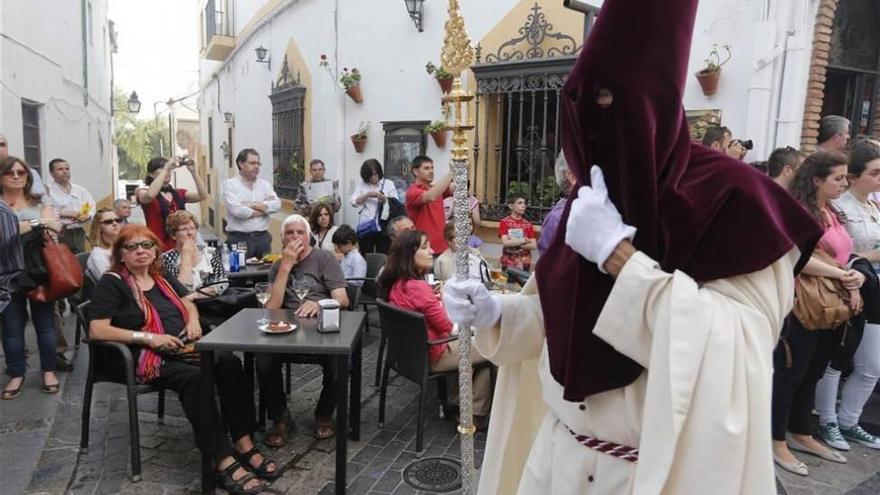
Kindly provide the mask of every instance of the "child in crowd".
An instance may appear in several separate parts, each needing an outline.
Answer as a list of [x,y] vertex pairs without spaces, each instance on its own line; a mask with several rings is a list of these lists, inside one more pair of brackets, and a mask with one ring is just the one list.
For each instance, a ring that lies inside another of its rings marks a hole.
[[[362,255],[358,252],[357,235],[353,228],[344,224],[339,226],[332,236],[332,241],[336,249],[335,253],[336,257],[340,262],[343,273],[346,279],[362,279],[366,276],[367,268],[366,262]],[[353,280],[348,282],[351,286],[363,286],[364,280]]]
[[509,215],[501,220],[499,224],[499,234],[503,247],[500,262],[503,268],[511,267],[528,271],[531,266],[531,251],[537,247],[537,237],[532,224],[523,217],[526,210],[526,202],[524,196],[517,194],[513,194],[508,197],[508,206],[511,211]]

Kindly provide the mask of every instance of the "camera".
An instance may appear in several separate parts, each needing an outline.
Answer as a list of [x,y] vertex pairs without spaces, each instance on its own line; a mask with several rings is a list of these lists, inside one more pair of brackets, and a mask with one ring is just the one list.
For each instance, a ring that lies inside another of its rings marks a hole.
[[748,150],[752,150],[754,145],[752,140],[735,140],[730,144],[739,143],[744,149]]
[[177,159],[180,166],[188,166],[194,164],[194,160],[191,158],[187,156],[181,156],[177,158]]

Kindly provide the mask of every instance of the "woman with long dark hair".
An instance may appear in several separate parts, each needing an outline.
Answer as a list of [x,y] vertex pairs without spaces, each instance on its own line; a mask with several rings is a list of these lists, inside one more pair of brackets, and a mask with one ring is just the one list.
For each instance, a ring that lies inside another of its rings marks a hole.
[[[773,454],[775,462],[787,471],[804,476],[809,474],[806,466],[792,454],[791,450],[807,453],[833,462],[846,463],[846,458],[812,438],[812,416],[816,386],[840,342],[845,324],[835,328],[816,330],[807,330],[793,313],[786,320],[786,327],[774,353],[772,417]],[[845,268],[853,251],[853,242],[844,226],[845,220],[831,201],[840,197],[847,187],[847,157],[839,152],[824,151],[808,156],[797,170],[792,183],[791,194],[807,208],[825,229],[817,247],[832,256],[840,266],[834,266],[813,255],[802,270],[803,274],[839,279],[849,291],[853,309],[861,310],[861,298],[858,290],[865,278],[856,271]],[[786,444],[786,432],[791,432],[790,440]]]
[[123,222],[112,208],[100,208],[96,213],[91,225],[89,237],[92,249],[87,262],[87,275],[96,283],[111,266],[112,246],[120,232]]
[[[392,245],[385,265],[379,277],[378,282],[382,296],[391,303],[405,309],[423,314],[427,323],[429,340],[437,340],[450,336],[454,325],[449,319],[438,295],[425,279],[425,275],[431,270],[433,262],[432,252],[426,233],[415,230],[400,233]],[[490,408],[490,399],[491,377],[489,368],[483,368],[474,372],[473,377],[474,423],[480,429],[488,426],[488,416]],[[459,344],[457,340],[444,344],[437,344],[429,347],[429,360],[432,371],[437,372],[458,369]],[[473,364],[487,361],[471,346],[470,360]],[[456,404],[457,394],[453,392],[451,403]]]
[[[162,274],[158,238],[146,227],[139,225],[124,226],[112,248],[112,268],[102,276],[93,293],[90,308],[90,339],[124,343],[131,347],[136,358],[137,379],[141,383],[151,383],[177,392],[186,416],[193,428],[199,448],[212,448],[216,455],[217,476],[221,485],[231,493],[238,494],[258,493],[264,486],[263,482],[254,478],[274,479],[281,475],[278,466],[263,455],[255,445],[252,435],[256,428],[252,398],[246,395],[247,384],[240,360],[231,353],[219,353],[214,370],[221,411],[213,411],[200,401],[201,366],[183,358],[202,335],[197,308],[186,297],[188,290],[174,278],[166,279]],[[205,420],[211,414],[222,419],[215,423],[211,438],[212,446],[203,445]]]
[[[59,383],[55,374],[56,364],[56,337],[53,315],[53,302],[40,302],[28,298],[24,289],[14,279],[10,302],[0,315],[2,326],[2,341],[6,363],[6,374],[11,377],[2,393],[2,400],[15,399],[20,393],[23,385],[26,366],[24,334],[28,319],[32,320],[37,336],[42,376],[42,391],[50,394],[59,392]],[[63,230],[50,204],[42,202],[40,197],[32,193],[33,173],[28,165],[20,158],[10,156],[0,161],[0,198],[18,215],[20,236],[33,239],[22,246],[26,249],[38,249],[42,244],[42,230],[47,229],[57,234]],[[30,317],[27,313],[30,306]]]
[[[375,159],[368,159],[362,165],[360,172],[362,182],[357,184],[351,198],[351,204],[358,209],[358,222],[355,229],[358,233],[358,243],[362,253],[369,253],[374,252],[387,253],[390,241],[386,233],[380,229],[376,232],[362,235],[360,227],[373,221],[388,220],[388,218],[381,218],[383,214],[388,215],[387,198],[397,198],[397,191],[393,181],[384,178],[381,163]],[[379,208],[384,209],[380,214]]]
[[196,185],[197,191],[188,191],[182,188],[174,188],[171,184],[173,171],[181,166],[177,158],[155,157],[147,164],[147,174],[144,180],[146,186],[137,189],[135,195],[137,200],[142,206],[147,227],[157,236],[161,243],[161,250],[165,251],[174,247],[175,241],[167,235],[165,227],[165,220],[172,212],[185,209],[185,204],[199,202],[207,197],[207,189],[196,171],[195,163],[192,159],[187,160],[185,166],[191,174]]
[[332,241],[334,233],[336,232],[338,227],[334,225],[332,208],[330,204],[322,202],[318,202],[311,210],[309,217],[309,221],[312,233],[316,241],[316,248],[323,249],[335,253],[335,247]]

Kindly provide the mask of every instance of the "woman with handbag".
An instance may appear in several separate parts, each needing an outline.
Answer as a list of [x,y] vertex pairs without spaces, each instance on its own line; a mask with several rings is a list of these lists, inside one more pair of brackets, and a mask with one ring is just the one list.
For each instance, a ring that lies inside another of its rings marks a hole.
[[[59,383],[55,374],[56,360],[56,337],[53,316],[54,301],[43,302],[28,299],[26,287],[20,286],[20,277],[13,282],[13,290],[10,303],[0,315],[2,326],[2,342],[6,364],[6,372],[11,378],[3,390],[1,398],[6,401],[18,397],[22,389],[26,367],[24,331],[28,320],[28,304],[30,307],[30,318],[36,331],[42,375],[42,392],[53,394],[59,392]],[[0,193],[4,202],[17,214],[19,221],[19,231],[23,238],[33,238],[32,242],[22,243],[42,246],[42,231],[47,229],[57,234],[61,232],[62,227],[50,204],[41,202],[41,198],[32,193],[33,173],[30,168],[23,160],[12,155],[0,161]],[[25,256],[27,268],[33,268],[29,262],[33,257]]]
[[[797,280],[795,308],[786,321],[786,327],[774,353],[772,416],[773,460],[784,470],[808,477],[807,467],[792,454],[791,450],[807,453],[833,462],[846,463],[846,458],[812,438],[812,412],[816,386],[841,339],[850,314],[843,315],[833,325],[813,317],[817,314],[797,309],[799,305],[806,303],[807,293],[799,289],[805,281]],[[847,158],[839,152],[822,151],[809,156],[798,169],[793,180],[791,192],[817,219],[825,230],[813,255],[803,269],[799,278],[829,279],[846,296],[851,314],[859,313],[862,303],[858,290],[865,279],[858,271],[845,268],[853,249],[852,240],[844,227],[839,213],[829,201],[839,198],[846,188]],[[786,443],[786,431],[791,433],[790,441]]]
[[[230,493],[239,494],[258,493],[265,485],[263,481],[277,478],[281,474],[278,466],[259,451],[252,438],[256,425],[252,396],[247,398],[247,380],[240,360],[231,353],[218,353],[214,371],[221,410],[212,410],[201,401],[201,366],[189,358],[197,354],[192,344],[202,336],[196,306],[184,296],[189,292],[176,279],[163,277],[159,257],[160,241],[147,227],[140,225],[125,225],[113,246],[112,269],[104,274],[95,288],[89,309],[91,339],[116,342],[130,346],[136,361],[136,375],[139,383],[148,383],[177,392],[182,407],[193,428],[198,448],[205,448],[205,418],[212,414],[219,419],[210,435],[211,450],[215,453],[218,483]],[[115,366],[121,374],[125,372],[121,364]],[[114,367],[114,363],[108,363],[108,368]]]
[[97,282],[101,277],[111,266],[112,245],[118,237],[123,222],[112,208],[100,208],[96,213],[90,229],[89,239],[92,246],[92,250],[87,261],[87,274],[92,282]]
[[[860,427],[858,422],[865,404],[876,386],[880,372],[880,315],[877,310],[880,303],[877,292],[866,294],[867,281],[861,292],[865,303],[865,322],[860,341],[847,338],[849,345],[843,348],[838,347],[839,354],[844,354],[841,364],[835,359],[826,369],[823,377],[817,384],[815,401],[820,420],[820,433],[824,441],[838,450],[850,450],[850,441],[875,449],[880,449],[880,437],[870,434]],[[834,204],[846,215],[846,229],[852,238],[855,252],[871,263],[873,270],[880,268],[880,212],[876,203],[869,199],[871,193],[880,192],[880,146],[875,142],[864,140],[854,143],[850,151],[848,168],[850,187]],[[842,388],[839,410],[835,408],[842,369],[850,366],[851,361],[852,371]],[[865,278],[872,277],[876,283],[876,276],[869,272]]]
[[398,194],[393,181],[387,180],[383,177],[382,167],[379,161],[375,159],[368,159],[363,164],[360,170],[362,182],[357,184],[351,198],[351,204],[358,209],[358,223],[355,229],[358,235],[358,243],[362,253],[377,252],[387,254],[390,243],[388,236],[381,227],[380,221],[388,220],[388,209],[384,208],[387,198],[397,198]]

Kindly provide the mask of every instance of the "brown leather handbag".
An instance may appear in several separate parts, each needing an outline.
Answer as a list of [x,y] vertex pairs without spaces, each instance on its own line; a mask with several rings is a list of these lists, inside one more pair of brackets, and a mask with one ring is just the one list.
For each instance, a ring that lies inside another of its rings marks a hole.
[[[821,276],[814,276],[800,273],[796,279],[795,288],[795,298],[793,310],[794,315],[807,330],[834,329],[849,320],[854,314],[850,306],[849,290],[845,289],[839,280]],[[816,249],[812,255],[827,263],[845,270],[832,256],[820,249]]]
[[48,231],[43,232],[43,246],[41,250],[41,257],[48,274],[48,282],[27,292],[27,298],[41,302],[50,302],[76,293],[83,286],[83,274],[79,263],[76,257],[66,245],[57,242],[54,237],[50,235]]

